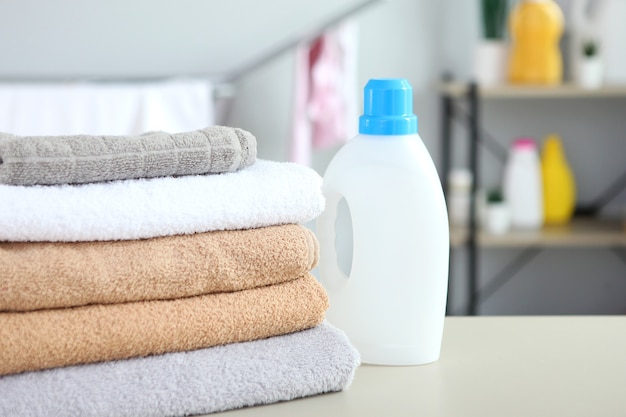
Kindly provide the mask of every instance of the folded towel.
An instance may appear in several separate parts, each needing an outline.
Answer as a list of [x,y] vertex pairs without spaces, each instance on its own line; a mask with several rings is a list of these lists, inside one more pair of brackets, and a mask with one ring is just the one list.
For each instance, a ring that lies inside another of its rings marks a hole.
[[178,133],[153,132],[138,136],[94,136],[88,135],[66,136],[26,136],[22,137],[0,133],[0,183],[17,185],[85,183],[125,179],[197,174],[230,172],[247,167],[256,161],[256,138],[248,132],[241,129],[221,126],[212,126],[200,130]]
[[292,224],[244,230],[211,232],[189,235],[179,235],[141,240],[90,242],[70,242],[0,243],[0,263],[2,270],[0,277],[0,311],[17,311],[136,301],[180,298],[210,293],[235,291],[288,281],[301,276],[312,269],[318,261],[318,245],[315,235],[306,227]]
[[118,417],[150,416],[155,417],[183,416],[216,412],[253,405],[266,404],[329,392],[339,391],[348,388],[359,365],[359,355],[342,332],[325,322],[312,329],[250,342],[239,343],[187,352],[171,353],[158,356],[60,368],[0,377],[0,415],[30,417],[65,416]]
[[220,230],[244,229],[291,223],[302,224],[317,217],[324,209],[324,198],[321,192],[322,179],[313,169],[293,163],[258,160],[252,166],[234,173],[141,179],[77,185],[33,186],[0,185],[0,241],[84,241],[134,239]]
[[0,313],[0,375],[70,365],[189,350],[235,342],[246,341],[284,334],[312,327],[322,322],[328,303],[326,292],[312,275],[308,274],[300,278],[284,283],[235,292],[212,294],[180,299],[103,305],[12,313]]

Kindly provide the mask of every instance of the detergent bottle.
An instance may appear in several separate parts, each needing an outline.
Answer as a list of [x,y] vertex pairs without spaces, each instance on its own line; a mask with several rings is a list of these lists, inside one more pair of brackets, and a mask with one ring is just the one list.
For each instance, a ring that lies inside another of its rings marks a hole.
[[521,0],[512,10],[509,21],[511,44],[508,70],[510,82],[516,84],[554,85],[560,83],[562,79],[562,58],[559,46],[559,42],[563,32],[564,20],[562,12],[558,5],[552,0]]
[[508,158],[504,168],[503,179],[503,187],[504,197],[509,206],[511,227],[515,229],[536,230],[540,229],[544,222],[542,180],[541,166],[536,141],[532,138],[518,138],[513,143],[509,150]]
[[574,213],[576,193],[574,178],[569,164],[566,158],[560,138],[557,135],[553,134],[546,137],[543,147],[541,161],[543,188],[544,218],[545,224],[558,225],[564,224],[570,221]]
[[[359,134],[342,147],[331,161],[324,175],[323,192],[326,198],[326,209],[317,219],[316,231],[320,247],[319,277],[329,296],[328,321],[345,332],[359,352],[363,363],[390,365],[417,365],[433,362],[439,359],[443,329],[447,291],[449,248],[449,229],[446,205],[438,173],[428,151],[417,132],[417,119],[413,112],[412,88],[406,79],[372,79],[364,87],[364,111],[359,120]],[[343,200],[349,209],[353,241],[351,270],[346,275],[339,267],[336,245],[336,231],[346,230],[339,225],[338,206]]]

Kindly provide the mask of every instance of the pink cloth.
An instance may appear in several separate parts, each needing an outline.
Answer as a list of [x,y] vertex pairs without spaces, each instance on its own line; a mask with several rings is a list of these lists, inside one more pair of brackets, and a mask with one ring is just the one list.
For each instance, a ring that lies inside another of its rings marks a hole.
[[326,149],[343,144],[347,140],[356,135],[358,122],[356,108],[356,29],[353,22],[344,22],[327,31],[311,43],[300,45],[297,51],[297,65],[295,79],[295,95],[293,127],[290,155],[290,161],[307,165],[311,164],[312,153],[314,149]]

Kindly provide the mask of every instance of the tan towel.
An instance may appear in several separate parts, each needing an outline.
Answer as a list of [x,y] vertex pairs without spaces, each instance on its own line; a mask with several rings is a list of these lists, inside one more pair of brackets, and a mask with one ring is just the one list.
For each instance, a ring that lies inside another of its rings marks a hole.
[[220,231],[191,235],[181,235],[134,241],[11,243],[0,243],[0,311],[22,311],[39,309],[163,299],[172,299],[219,292],[235,291],[288,281],[303,275],[314,267],[318,259],[318,244],[314,234],[303,226],[291,224],[239,231]]
[[285,334],[313,327],[321,323],[328,305],[326,292],[313,276],[308,274],[300,278],[284,283],[235,292],[204,295],[182,299],[105,305],[95,305],[72,308],[13,313],[0,313],[0,375],[78,364],[128,358],[168,352],[183,351],[236,342],[248,341]]

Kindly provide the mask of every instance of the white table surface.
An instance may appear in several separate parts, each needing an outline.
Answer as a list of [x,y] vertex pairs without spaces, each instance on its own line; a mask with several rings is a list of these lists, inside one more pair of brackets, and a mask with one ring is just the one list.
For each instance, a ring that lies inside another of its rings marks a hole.
[[626,416],[626,316],[549,316],[541,317],[446,317],[441,358],[438,362],[429,365],[406,367],[390,367],[363,365],[358,369],[352,385],[343,392],[322,395],[270,405],[253,407],[216,414],[230,417],[245,416],[301,417],[370,416],[400,417],[405,416],[458,416],[471,417],[538,416],[563,417],[582,416],[595,417]]

